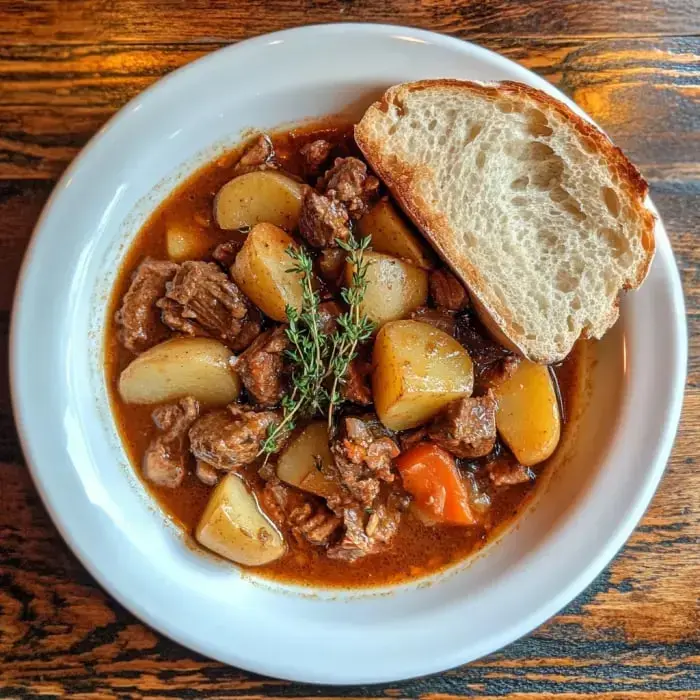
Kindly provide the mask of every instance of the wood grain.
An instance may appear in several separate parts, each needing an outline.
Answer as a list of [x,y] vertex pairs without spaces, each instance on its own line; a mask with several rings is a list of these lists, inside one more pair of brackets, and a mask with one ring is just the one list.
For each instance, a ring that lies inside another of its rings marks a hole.
[[[321,0],[250,2],[162,0],[0,0],[0,451],[0,698],[308,698],[414,698],[444,700],[460,697],[520,700],[539,698],[629,700],[700,700],[700,224],[700,1],[635,0],[631,2],[530,0],[451,3],[447,0]],[[647,514],[621,553],[593,585],[559,615],[526,638],[489,657],[453,671],[404,683],[364,688],[314,688],[259,677],[214,663],[173,643],[142,625],[95,584],[58,536],[38,498],[23,461],[11,415],[7,371],[7,342],[14,283],[33,225],[56,180],[77,152],[120,106],[163,75],[227,43],[296,24],[330,21],[399,21],[475,40],[526,65],[566,91],[606,129],[649,179],[654,200],[662,214],[677,257],[686,296],[690,342],[690,363],[683,419],[668,470]]]

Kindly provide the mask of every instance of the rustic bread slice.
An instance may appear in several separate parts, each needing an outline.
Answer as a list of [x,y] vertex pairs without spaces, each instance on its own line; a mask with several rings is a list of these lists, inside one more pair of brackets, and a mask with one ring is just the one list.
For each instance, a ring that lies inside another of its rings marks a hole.
[[636,169],[606,136],[547,94],[516,82],[487,85],[447,79],[422,81],[394,86],[369,108],[355,130],[355,139],[366,158],[408,215],[467,286],[480,317],[500,341],[539,363],[562,361],[580,336],[600,338],[617,320],[620,291],[640,286],[648,271],[654,252],[654,217],[643,203],[648,187]]

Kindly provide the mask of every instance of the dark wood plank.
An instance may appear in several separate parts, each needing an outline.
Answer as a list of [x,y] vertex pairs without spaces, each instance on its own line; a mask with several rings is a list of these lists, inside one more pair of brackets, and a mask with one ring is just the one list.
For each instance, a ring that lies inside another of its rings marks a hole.
[[[700,37],[693,38],[576,40],[504,39],[489,38],[483,44],[532,68],[568,93],[600,123],[649,177],[695,179],[700,177],[697,155],[700,145],[697,102],[700,97]],[[0,178],[53,178],[62,171],[88,139],[118,108],[166,73],[200,57],[217,46],[186,45],[93,45],[85,46],[38,46],[0,47]]]
[[199,0],[177,1],[121,0],[117,3],[106,0],[42,0],[4,0],[3,9],[7,21],[0,24],[0,44],[124,42],[230,42],[293,26],[332,22],[352,22],[399,23],[472,38],[499,35],[524,36],[593,36],[686,35],[700,33],[700,17],[697,0],[675,0],[669,3],[650,0],[629,0],[625,2],[562,0],[530,0],[526,3],[513,0],[491,0],[457,3],[432,1],[418,3],[395,0],[242,0],[234,2]]

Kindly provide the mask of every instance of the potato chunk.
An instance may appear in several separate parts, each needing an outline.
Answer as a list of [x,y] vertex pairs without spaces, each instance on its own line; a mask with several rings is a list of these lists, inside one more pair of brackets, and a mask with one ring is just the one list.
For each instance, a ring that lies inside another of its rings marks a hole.
[[532,466],[548,458],[554,451],[560,439],[560,418],[557,397],[552,378],[548,367],[523,360],[513,375],[494,388],[494,392],[498,401],[496,416],[496,427],[501,436],[519,462],[525,466]]
[[268,316],[277,321],[283,322],[287,320],[286,304],[300,310],[302,302],[302,287],[300,275],[288,271],[294,263],[287,253],[288,248],[296,245],[294,241],[285,231],[274,225],[267,223],[260,223],[250,231],[242,248],[231,267],[231,275],[247,297]]
[[253,494],[249,491],[241,478],[234,474],[229,474],[222,479],[213,492],[196,529],[195,536],[198,542],[212,551],[236,563],[251,566],[264,565],[282,556],[286,550],[283,537],[259,507]]
[[371,235],[373,251],[396,256],[424,269],[431,270],[435,267],[436,257],[431,248],[422,238],[402,217],[390,201],[383,199],[376,204],[358,223],[358,230],[362,236]]
[[[423,269],[392,256],[374,252],[366,252],[364,256],[368,263],[366,279],[367,285],[361,309],[364,314],[380,328],[386,322],[405,317],[412,311],[426,303],[428,292],[428,277]],[[353,266],[347,263],[345,274],[346,285],[352,284]]]
[[208,338],[178,338],[163,342],[146,351],[134,360],[122,371],[119,381],[119,393],[126,403],[147,404],[160,403],[190,396],[207,405],[223,405],[236,400],[240,391],[240,381],[232,366],[233,355],[228,348],[218,341]]
[[339,489],[339,484],[324,475],[332,468],[333,460],[329,446],[327,424],[323,421],[318,421],[310,424],[296,437],[289,444],[278,459],[277,476],[288,484],[323,497],[327,497],[337,493]]
[[166,248],[169,259],[178,263],[183,261],[200,259],[205,256],[211,244],[208,238],[202,232],[192,225],[187,225],[183,222],[178,222],[168,225],[166,231]]
[[410,320],[389,322],[378,333],[374,346],[372,384],[376,411],[383,424],[393,430],[404,430],[418,426],[428,421],[453,400],[471,395],[473,384],[473,368],[471,359],[466,349],[451,336],[428,324]]
[[270,171],[257,171],[238,176],[224,185],[214,199],[214,217],[219,227],[225,230],[230,230],[253,226],[264,222],[274,224],[288,230],[292,230],[297,227],[300,214],[302,197],[305,189],[304,185],[278,172]]

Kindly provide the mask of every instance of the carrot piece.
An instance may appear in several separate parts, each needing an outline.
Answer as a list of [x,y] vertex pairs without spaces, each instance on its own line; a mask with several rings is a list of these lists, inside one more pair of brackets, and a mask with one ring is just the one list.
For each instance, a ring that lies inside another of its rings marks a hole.
[[414,506],[428,518],[440,523],[463,525],[474,525],[476,521],[469,504],[468,492],[459,472],[454,459],[450,453],[430,442],[423,442],[401,454],[395,461],[405,488],[414,497]]

